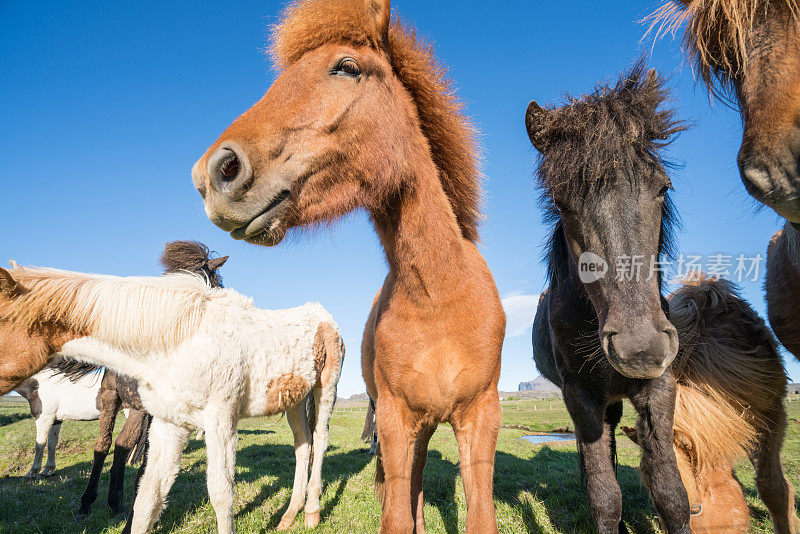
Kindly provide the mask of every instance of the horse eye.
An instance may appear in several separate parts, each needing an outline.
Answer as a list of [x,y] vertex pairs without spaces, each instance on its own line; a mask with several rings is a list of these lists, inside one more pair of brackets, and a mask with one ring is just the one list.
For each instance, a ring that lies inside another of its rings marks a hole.
[[557,210],[562,213],[569,213],[569,209],[562,203],[558,201],[554,200],[554,204]]
[[660,198],[661,198],[665,197],[670,188],[670,186],[668,185],[664,185],[660,190],[657,196]]
[[360,68],[358,64],[354,59],[350,58],[343,58],[334,69],[334,73],[336,74],[340,73],[355,77],[361,74]]

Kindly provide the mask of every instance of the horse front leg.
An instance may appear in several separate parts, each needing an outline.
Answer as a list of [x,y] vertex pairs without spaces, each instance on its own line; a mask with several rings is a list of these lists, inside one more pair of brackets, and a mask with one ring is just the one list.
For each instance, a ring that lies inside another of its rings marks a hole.
[[113,432],[117,414],[120,407],[120,402],[115,390],[101,389],[101,412],[98,420],[99,432],[95,445],[92,468],[86,488],[81,498],[81,504],[75,520],[80,521],[87,519],[90,513],[91,507],[97,498],[99,481],[104,467],[104,463],[109,451],[113,437]]
[[[139,483],[132,515],[122,533],[142,534],[151,531],[165,505],[167,495],[177,475],[180,465],[180,457],[190,434],[188,430],[160,419],[153,418],[149,431],[147,461],[145,471]],[[209,466],[211,462],[209,453]]]
[[424,469],[427,461],[429,441],[436,429],[437,425],[433,425],[422,428],[418,434],[415,444],[414,458],[411,475],[411,504],[414,515],[415,529],[415,534],[425,534],[423,479]]
[[612,457],[612,446],[611,425],[606,420],[606,401],[592,397],[578,385],[565,381],[563,393],[565,403],[576,428],[576,435],[581,462],[581,468],[586,478],[586,490],[591,511],[599,534],[615,534],[628,531],[622,522],[622,494],[616,478]]
[[498,391],[495,386],[484,392],[481,396],[462,410],[457,410],[451,422],[459,447],[459,460],[467,503],[466,532],[471,533],[497,533],[497,528],[492,488],[496,447],[501,418],[501,414]]
[[55,420],[50,430],[47,442],[47,447],[48,453],[45,465],[40,474],[41,477],[49,477],[55,472],[56,464],[55,457],[62,421]]
[[237,441],[238,437],[235,423],[225,414],[219,414],[208,418],[205,427],[206,433],[205,438],[208,458],[207,477],[207,484],[209,499],[216,515],[218,530],[218,534],[230,534],[234,533],[233,522],[234,482]]
[[132,502],[125,526],[123,529],[122,534],[130,534],[134,516],[134,507],[137,497],[139,486],[142,478],[147,467],[147,463],[149,448],[149,428],[153,418],[150,414],[146,414],[142,430],[144,442],[144,448],[142,458],[142,462],[135,476],[133,491]]
[[129,456],[136,444],[141,434],[143,426],[148,415],[144,411],[130,409],[122,430],[115,441],[113,460],[111,468],[107,503],[112,511],[112,516],[120,516],[125,513],[124,502],[124,487],[125,467]]
[[27,478],[33,478],[37,476],[41,469],[43,453],[47,444],[49,433],[54,421],[54,416],[51,414],[41,414],[36,420],[35,424],[36,428],[36,436],[34,460],[32,467],[24,477]]
[[669,534],[690,534],[690,510],[687,493],[679,473],[673,445],[674,439],[673,425],[676,390],[676,382],[671,370],[667,369],[661,377],[655,379],[642,381],[629,394],[630,401],[639,414],[638,437],[643,454],[642,459],[642,467],[651,473],[651,482],[650,492],[657,510]]
[[[409,423],[413,418],[413,414],[404,402],[396,399],[387,391],[378,396],[376,416],[380,448],[379,452],[383,475],[382,494],[382,508],[380,534],[412,534],[414,527],[410,496],[412,492],[410,483],[414,452],[415,430]],[[380,473],[375,479],[380,478]]]

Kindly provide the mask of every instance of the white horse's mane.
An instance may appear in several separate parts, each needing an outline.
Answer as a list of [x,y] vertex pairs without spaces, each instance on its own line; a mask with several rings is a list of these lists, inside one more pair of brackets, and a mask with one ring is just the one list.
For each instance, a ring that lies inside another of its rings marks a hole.
[[9,272],[24,289],[5,309],[2,318],[20,323],[29,327],[48,322],[56,323],[82,335],[89,335],[119,348],[146,351],[171,348],[190,337],[197,331],[209,300],[235,296],[232,303],[245,307],[252,307],[252,301],[230,290],[209,287],[202,277],[187,273],[168,274],[160,277],[123,277],[82,273],[46,268],[19,267]]

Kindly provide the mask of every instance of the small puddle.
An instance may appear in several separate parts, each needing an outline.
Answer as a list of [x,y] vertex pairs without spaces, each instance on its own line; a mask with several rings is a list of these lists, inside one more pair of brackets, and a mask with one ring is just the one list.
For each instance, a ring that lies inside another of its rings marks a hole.
[[535,434],[523,435],[522,438],[532,444],[539,444],[555,442],[560,442],[575,441],[575,435],[568,433],[546,433],[544,434]]

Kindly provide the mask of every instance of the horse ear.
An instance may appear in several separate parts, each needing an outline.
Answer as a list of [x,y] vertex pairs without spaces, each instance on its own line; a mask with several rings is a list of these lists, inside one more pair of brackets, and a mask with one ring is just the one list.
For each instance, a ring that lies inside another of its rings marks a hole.
[[534,147],[542,153],[545,147],[544,130],[544,126],[548,111],[540,106],[536,101],[531,101],[528,106],[525,117],[525,123],[528,135]]
[[621,426],[620,429],[632,442],[638,445],[639,444],[636,430],[634,428],[625,426]]
[[0,294],[4,294],[6,296],[13,296],[17,292],[18,286],[17,282],[13,278],[9,272],[2,268],[0,268]]
[[364,0],[367,14],[371,19],[378,37],[384,43],[388,43],[388,36],[390,24],[391,13],[390,0]]
[[207,262],[207,266],[208,266],[210,270],[215,271],[222,267],[226,262],[229,258],[229,256],[225,256],[218,258],[212,259]]

